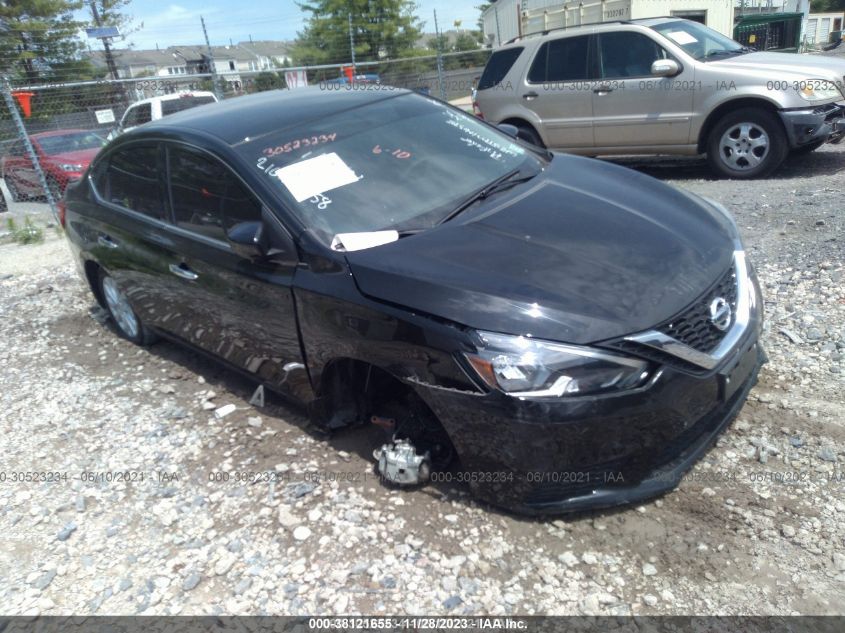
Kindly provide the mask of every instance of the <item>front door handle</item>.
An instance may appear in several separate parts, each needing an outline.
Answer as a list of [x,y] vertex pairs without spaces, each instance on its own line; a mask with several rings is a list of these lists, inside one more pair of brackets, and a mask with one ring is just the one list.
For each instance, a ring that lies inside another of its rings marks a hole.
[[607,84],[601,84],[594,88],[593,91],[594,93],[599,95],[606,94],[613,91],[613,87]]
[[107,235],[98,235],[98,244],[106,248],[112,249],[116,249],[119,245],[115,242]]
[[182,263],[183,264],[170,264],[169,267],[170,272],[179,277],[192,281],[198,279],[198,275],[189,268],[186,264]]
[[522,95],[523,99],[527,100],[528,101],[532,100],[538,97],[538,93],[534,92],[533,90]]

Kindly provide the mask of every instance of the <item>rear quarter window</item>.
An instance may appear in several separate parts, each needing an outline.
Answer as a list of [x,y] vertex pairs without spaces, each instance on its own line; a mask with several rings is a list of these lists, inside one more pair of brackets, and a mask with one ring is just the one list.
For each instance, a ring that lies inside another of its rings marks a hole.
[[508,73],[524,49],[521,47],[517,47],[494,52],[491,56],[478,83],[477,89],[480,90],[488,89],[499,85]]

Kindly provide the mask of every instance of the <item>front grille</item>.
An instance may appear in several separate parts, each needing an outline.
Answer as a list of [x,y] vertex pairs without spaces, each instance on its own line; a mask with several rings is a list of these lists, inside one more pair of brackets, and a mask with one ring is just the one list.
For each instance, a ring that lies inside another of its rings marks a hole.
[[679,315],[659,326],[655,329],[700,352],[709,353],[714,350],[724,337],[726,332],[718,329],[710,320],[710,306],[714,299],[720,297],[726,300],[731,307],[732,313],[736,314],[737,294],[737,285],[735,267],[732,263],[730,268],[725,272],[714,287],[691,306]]

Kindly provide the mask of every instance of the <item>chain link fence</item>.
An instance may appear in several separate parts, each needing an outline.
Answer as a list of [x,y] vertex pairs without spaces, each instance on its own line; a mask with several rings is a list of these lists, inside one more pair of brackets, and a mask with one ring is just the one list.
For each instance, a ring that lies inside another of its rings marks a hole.
[[[0,223],[4,215],[21,221],[28,217],[39,217],[48,221],[58,215],[57,206],[68,184],[81,176],[101,147],[124,130],[215,98],[230,99],[265,90],[296,89],[302,85],[317,85],[328,92],[349,89],[368,83],[377,83],[413,90],[452,102],[469,109],[471,92],[491,52],[488,48],[474,51],[421,56],[374,62],[360,62],[355,65],[353,85],[349,83],[347,65],[342,64],[227,73],[145,77],[128,79],[29,85],[3,78],[0,85],[3,96],[0,106],[0,194]],[[153,102],[141,103],[154,97],[161,97]]]

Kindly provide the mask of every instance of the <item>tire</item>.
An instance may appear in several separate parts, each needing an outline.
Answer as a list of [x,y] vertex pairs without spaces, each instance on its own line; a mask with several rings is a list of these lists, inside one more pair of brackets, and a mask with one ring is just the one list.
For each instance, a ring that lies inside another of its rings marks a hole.
[[761,178],[770,174],[782,164],[788,154],[788,143],[781,123],[773,113],[757,108],[743,108],[727,113],[711,130],[707,142],[707,160],[712,170],[720,176],[737,179]]
[[113,322],[120,336],[140,346],[148,346],[157,340],[156,335],[143,324],[132,308],[124,293],[119,288],[115,280],[101,269],[99,277],[99,285],[100,295]]
[[825,144],[826,140],[820,140],[806,145],[800,146],[792,150],[791,154],[795,156],[801,156],[809,154],[819,148]]
[[518,130],[517,138],[541,148],[546,148],[542,140],[534,128],[526,124],[517,124],[516,126]]
[[6,199],[4,194],[0,190],[0,213],[4,213],[8,211],[8,207]]

